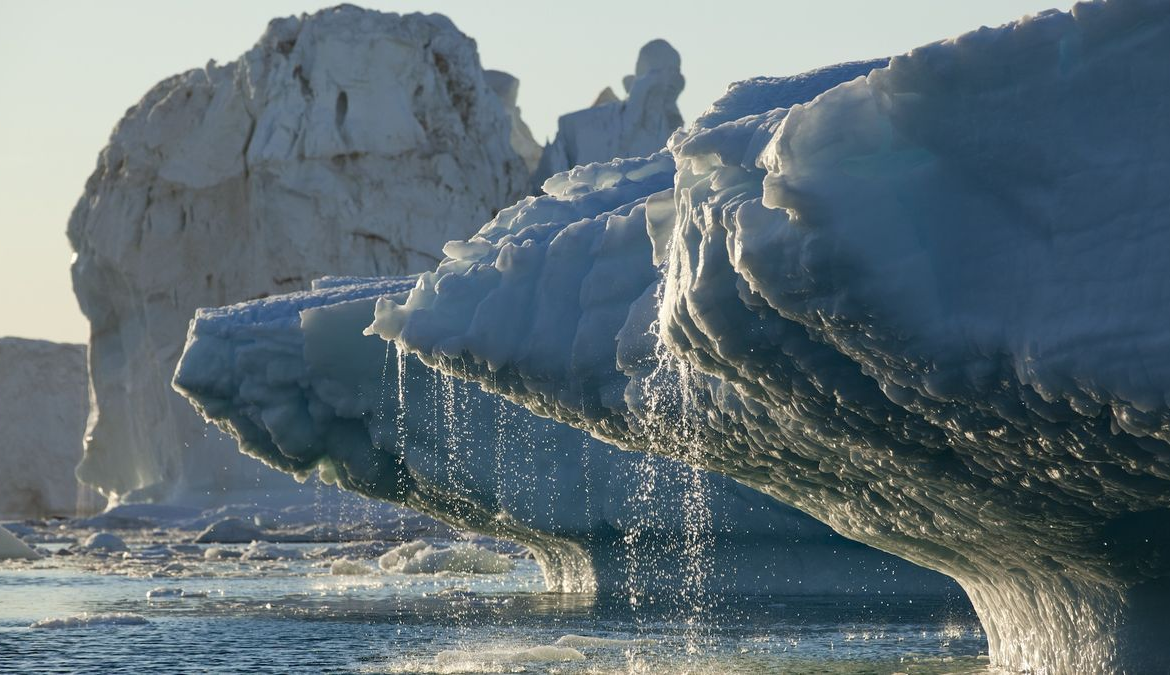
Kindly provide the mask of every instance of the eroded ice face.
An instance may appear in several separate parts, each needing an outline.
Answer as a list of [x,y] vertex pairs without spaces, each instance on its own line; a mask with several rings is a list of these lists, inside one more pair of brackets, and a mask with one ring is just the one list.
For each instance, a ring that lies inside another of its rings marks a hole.
[[[404,303],[380,301],[374,329],[443,370],[478,380],[529,407],[630,447],[668,453],[699,446],[690,459],[782,497],[846,533],[953,575],[969,590],[988,628],[994,658],[1007,667],[1101,670],[1166,666],[1155,606],[1169,595],[1170,463],[1166,318],[1157,308],[1170,291],[1162,253],[1170,243],[1167,157],[1170,153],[1170,9],[1163,1],[1085,4],[918,49],[805,105],[694,128],[671,139],[671,186],[650,186],[642,163],[618,162],[579,169],[565,178],[571,189],[506,212],[420,282]],[[657,405],[645,386],[661,373],[661,347],[679,361],[676,405]]]
[[871,593],[953,593],[956,589],[945,579],[838,536],[806,516],[732,480],[693,469],[667,458],[620,451],[568,426],[540,418],[456,378],[428,368],[374,336],[363,336],[377,297],[404,297],[416,280],[412,277],[394,280],[326,279],[312,291],[201,312],[193,324],[187,350],[176,375],[176,385],[209,418],[239,439],[242,451],[304,479],[315,471],[325,480],[367,496],[407,505],[465,529],[506,537],[527,544],[539,558],[550,590],[674,595],[689,584],[698,592]]

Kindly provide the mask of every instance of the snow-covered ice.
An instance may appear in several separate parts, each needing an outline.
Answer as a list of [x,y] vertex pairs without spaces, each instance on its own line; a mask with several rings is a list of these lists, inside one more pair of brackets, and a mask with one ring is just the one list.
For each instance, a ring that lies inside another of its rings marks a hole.
[[[954,576],[969,593],[986,628],[995,666],[1061,672],[1157,672],[1170,668],[1164,609],[1170,602],[1170,365],[1163,356],[1170,330],[1160,302],[1170,296],[1164,253],[1170,245],[1170,4],[1162,0],[1117,0],[1083,4],[921,47],[799,106],[750,110],[771,97],[730,93],[700,124],[672,136],[665,155],[576,169],[546,182],[551,195],[504,210],[472,240],[449,245],[437,272],[424,274],[408,297],[380,301],[374,329],[439,369],[628,448],[671,454],[734,477],[807,511],[844,534]],[[750,86],[784,87],[784,79]]]

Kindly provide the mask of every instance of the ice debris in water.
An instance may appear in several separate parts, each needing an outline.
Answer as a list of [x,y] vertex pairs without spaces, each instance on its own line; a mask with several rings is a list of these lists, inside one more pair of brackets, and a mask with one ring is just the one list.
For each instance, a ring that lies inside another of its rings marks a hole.
[[86,613],[60,618],[48,618],[37,621],[30,625],[29,629],[57,629],[84,628],[102,626],[142,625],[148,623],[146,618],[138,614],[118,612],[112,613]]
[[106,532],[98,532],[89,536],[82,545],[85,550],[92,551],[117,552],[127,551],[127,547],[124,541],[116,535]]
[[558,639],[554,644],[561,647],[582,648],[624,648],[636,646],[647,646],[655,644],[654,640],[640,639],[620,639],[568,634]]
[[512,570],[515,564],[507,557],[482,547],[470,544],[459,544],[444,548],[436,547],[421,541],[416,541],[404,544],[388,552],[379,558],[379,565],[384,571],[408,574],[436,574],[441,573],[464,574],[503,574]]
[[506,663],[517,664],[583,661],[587,658],[579,651],[570,647],[538,646],[537,647],[513,649],[503,648],[478,651],[466,650],[445,650],[436,655],[436,662],[443,665],[467,667],[485,663]]
[[240,560],[251,561],[294,560],[303,558],[304,554],[301,550],[290,548],[281,547],[266,543],[254,541],[241,553]]
[[31,560],[36,560],[43,557],[31,547],[13,534],[5,526],[0,526],[0,560],[18,559]]
[[370,565],[357,561],[346,559],[340,559],[332,562],[330,566],[330,574],[338,576],[359,576],[372,575],[378,573],[378,570]]
[[264,533],[251,522],[235,517],[230,517],[211,524],[194,539],[195,543],[247,543],[264,539]]

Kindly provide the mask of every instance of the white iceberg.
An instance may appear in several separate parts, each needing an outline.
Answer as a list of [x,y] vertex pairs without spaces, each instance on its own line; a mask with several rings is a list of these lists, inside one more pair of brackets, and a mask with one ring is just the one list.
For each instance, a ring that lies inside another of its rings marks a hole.
[[76,255],[72,270],[75,292],[90,325],[91,422],[79,476],[114,500],[166,500],[215,505],[231,499],[279,500],[297,485],[237,453],[234,442],[201,420],[168,386],[194,309],[306,288],[313,278],[327,274],[402,274],[433,268],[445,240],[466,237],[494,213],[527,192],[530,172],[511,146],[509,113],[485,80],[474,43],[442,15],[384,14],[348,5],[272,21],[255,46],[231,64],[210,63],[160,82],[119,121],[70,219],[68,234]]
[[579,168],[557,178],[549,196],[506,209],[469,242],[447,246],[448,258],[406,297],[381,300],[374,329],[438,368],[628,448],[666,453],[726,474],[799,507],[844,534],[953,576],[968,591],[987,632],[994,666],[1056,672],[1161,672],[1170,668],[1164,609],[1170,605],[1170,361],[1164,357],[1170,329],[1161,301],[1170,296],[1165,251],[1170,250],[1170,3],[1160,0],[1079,3],[1071,13],[1048,12],[917,49],[803,104],[731,118],[717,114],[671,139],[665,156]]

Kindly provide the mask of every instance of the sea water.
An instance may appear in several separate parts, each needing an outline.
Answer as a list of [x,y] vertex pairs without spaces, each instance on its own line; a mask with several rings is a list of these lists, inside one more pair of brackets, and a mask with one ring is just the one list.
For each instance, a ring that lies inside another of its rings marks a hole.
[[[404,574],[379,568],[377,556],[393,543],[191,544],[191,532],[162,529],[125,533],[127,551],[87,551],[77,545],[87,533],[51,521],[26,528],[46,558],[32,562],[0,562],[0,673],[242,672],[255,673],[958,673],[986,671],[986,643],[974,614],[964,598],[893,596],[721,596],[696,615],[684,599],[630,605],[628,599],[545,593],[541,570],[524,550],[503,543],[495,547],[511,560],[511,571],[498,574]],[[701,642],[694,642],[695,620],[702,621]],[[428,543],[441,548],[454,542],[428,537]]]

